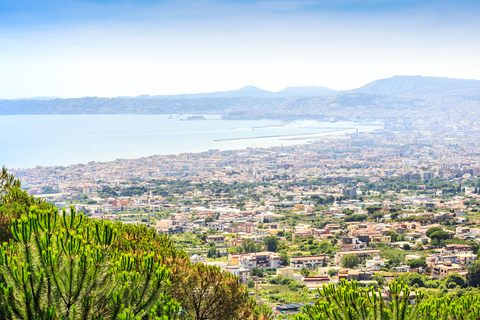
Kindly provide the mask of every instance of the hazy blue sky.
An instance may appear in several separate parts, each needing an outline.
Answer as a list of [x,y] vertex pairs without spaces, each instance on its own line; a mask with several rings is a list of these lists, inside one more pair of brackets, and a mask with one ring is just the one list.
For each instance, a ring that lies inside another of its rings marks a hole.
[[480,79],[480,0],[464,1],[331,0],[309,1],[220,1],[210,0],[177,1],[129,0],[122,1],[54,0],[0,0],[0,99],[39,96],[77,97],[84,96],[131,96],[143,94],[171,94],[228,90],[250,85],[276,91],[288,86],[314,85],[342,89],[359,87],[370,81],[395,75],[417,75]]

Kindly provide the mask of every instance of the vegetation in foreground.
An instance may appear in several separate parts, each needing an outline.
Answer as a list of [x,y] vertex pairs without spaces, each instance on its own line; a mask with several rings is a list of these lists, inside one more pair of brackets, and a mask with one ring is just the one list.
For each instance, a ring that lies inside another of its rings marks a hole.
[[20,189],[20,183],[4,170],[0,178],[1,197],[0,202],[0,215],[2,219],[2,244],[0,248],[0,319],[193,319],[197,320],[222,319],[252,319],[265,318],[253,299],[249,298],[247,290],[235,276],[221,271],[217,268],[199,264],[191,264],[187,255],[175,248],[168,237],[156,234],[155,230],[142,227],[92,220],[76,213],[73,207],[59,214],[57,209],[45,202],[32,198]]
[[[317,291],[320,297],[313,306],[306,305],[301,314],[293,317],[294,320],[402,320],[432,320],[436,319],[447,320],[475,320],[480,319],[480,300],[479,295],[465,294],[458,298],[452,300],[448,298],[427,298],[424,292],[415,290],[413,298],[413,292],[405,285],[396,281],[391,282],[388,289],[391,295],[387,302],[380,291],[359,288],[356,281],[349,282],[343,281],[337,286],[330,284]],[[415,304],[410,304],[413,299]]]

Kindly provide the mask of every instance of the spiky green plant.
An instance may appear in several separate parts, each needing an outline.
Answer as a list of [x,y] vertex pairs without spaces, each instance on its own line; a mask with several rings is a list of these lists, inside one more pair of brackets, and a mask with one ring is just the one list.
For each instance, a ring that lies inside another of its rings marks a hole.
[[422,291],[416,291],[414,304],[409,304],[411,290],[405,284],[392,281],[389,285],[388,289],[391,295],[390,301],[384,301],[381,291],[359,288],[356,281],[348,282],[343,280],[339,285],[331,284],[317,290],[320,297],[313,306],[306,305],[301,314],[296,316],[294,320],[415,320],[476,320],[480,319],[480,297],[466,294],[459,298],[451,300],[445,298],[439,299],[428,299]]
[[42,210],[33,205],[28,214],[23,214],[20,219],[13,219],[11,229],[15,242],[10,244],[4,243],[0,246],[0,273],[3,277],[4,283],[0,283],[0,319],[112,319],[133,317],[137,319],[176,319],[180,306],[164,293],[168,285],[169,269],[158,262],[153,253],[125,253],[113,248],[117,235],[117,230],[113,223],[88,219],[71,207],[69,213],[64,209],[61,215],[53,208]]

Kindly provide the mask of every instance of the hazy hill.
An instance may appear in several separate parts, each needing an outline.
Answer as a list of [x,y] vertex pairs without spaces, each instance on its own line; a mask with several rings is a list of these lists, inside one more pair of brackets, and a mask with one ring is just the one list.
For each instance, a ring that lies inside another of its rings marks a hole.
[[480,81],[416,76],[397,76],[392,78],[378,80],[354,90],[340,92],[322,87],[289,87],[277,92],[273,92],[252,86],[247,86],[237,90],[209,93],[162,96],[149,96],[105,98],[91,97],[64,99],[38,100],[0,100],[0,115],[37,114],[218,114],[238,119],[247,119],[289,117],[311,117],[320,118],[330,116],[350,118],[358,117],[372,119],[387,117],[408,115],[410,110],[437,110],[432,112],[448,112],[453,108],[477,108],[480,101]]
[[236,90],[224,91],[219,92],[191,94],[169,95],[162,95],[150,96],[146,95],[137,97],[143,99],[147,98],[158,99],[184,99],[207,98],[241,98],[245,97],[256,98],[280,98],[304,96],[317,96],[330,95],[339,92],[330,88],[312,86],[296,87],[288,87],[277,92],[268,91],[251,85]]
[[312,86],[301,86],[299,87],[288,87],[275,93],[277,98],[278,97],[282,97],[305,96],[317,96],[332,95],[338,93],[338,92],[339,91],[324,87]]
[[459,79],[436,77],[408,76],[393,76],[395,77],[384,79],[380,79],[369,83],[362,87],[349,91],[352,92],[357,92],[372,93],[388,95],[392,94],[396,95],[411,94],[440,94],[455,90],[474,89],[480,89],[480,81],[476,80]]

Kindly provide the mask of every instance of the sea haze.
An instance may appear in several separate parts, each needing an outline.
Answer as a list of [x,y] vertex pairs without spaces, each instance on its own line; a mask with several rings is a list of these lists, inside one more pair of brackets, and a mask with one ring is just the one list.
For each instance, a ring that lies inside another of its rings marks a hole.
[[274,146],[300,144],[323,135],[345,136],[345,133],[354,133],[357,127],[360,132],[372,130],[379,127],[374,125],[366,126],[348,122],[331,122],[299,121],[288,123],[272,120],[220,120],[214,116],[205,116],[206,120],[185,121],[189,116],[169,115],[16,115],[14,116],[0,116],[0,164],[12,168],[27,168],[39,165],[43,166],[66,165],[96,161],[110,161],[119,158],[134,158],[164,154],[176,154],[184,152],[198,152],[214,149],[226,150],[260,146]]

